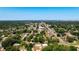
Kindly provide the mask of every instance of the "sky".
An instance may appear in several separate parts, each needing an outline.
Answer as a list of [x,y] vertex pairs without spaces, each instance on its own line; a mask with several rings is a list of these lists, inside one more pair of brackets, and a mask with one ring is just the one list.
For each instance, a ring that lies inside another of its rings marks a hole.
[[79,7],[0,7],[0,20],[78,20],[79,22]]

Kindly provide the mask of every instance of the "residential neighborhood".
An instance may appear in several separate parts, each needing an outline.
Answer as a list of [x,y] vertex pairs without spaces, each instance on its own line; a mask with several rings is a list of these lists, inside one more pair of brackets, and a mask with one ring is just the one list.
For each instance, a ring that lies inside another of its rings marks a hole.
[[[0,24],[0,51],[78,51],[79,49],[79,24],[72,24],[74,23],[70,24],[66,24],[60,23],[56,24],[56,23],[53,24],[45,22],[29,22],[31,23],[26,23],[22,24],[18,23],[14,24],[9,23],[11,24]],[[2,25],[4,26],[1,26]]]

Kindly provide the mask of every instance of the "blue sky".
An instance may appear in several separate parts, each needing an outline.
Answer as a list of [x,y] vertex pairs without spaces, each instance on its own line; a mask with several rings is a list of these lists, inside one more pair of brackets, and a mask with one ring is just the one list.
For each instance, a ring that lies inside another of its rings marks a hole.
[[79,7],[0,7],[0,20],[79,20]]

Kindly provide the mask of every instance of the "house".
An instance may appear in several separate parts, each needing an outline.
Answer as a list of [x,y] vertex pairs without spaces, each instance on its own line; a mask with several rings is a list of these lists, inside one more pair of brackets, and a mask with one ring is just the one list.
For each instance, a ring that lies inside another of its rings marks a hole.
[[42,44],[38,43],[36,43],[32,49],[34,51],[41,51],[42,49]]
[[43,48],[49,45],[45,44],[42,44],[42,46]]

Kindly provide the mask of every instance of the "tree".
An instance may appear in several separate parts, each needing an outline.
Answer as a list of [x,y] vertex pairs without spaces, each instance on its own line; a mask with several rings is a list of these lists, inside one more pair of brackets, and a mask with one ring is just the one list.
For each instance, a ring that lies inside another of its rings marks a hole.
[[8,46],[7,48],[6,46],[6,51],[19,51],[19,48],[12,46]]
[[29,35],[31,36],[25,37],[25,38],[29,43],[33,37],[33,35]]
[[77,48],[73,46],[60,45],[56,44],[51,44],[53,45],[49,45],[41,50],[45,51],[77,51]]
[[73,46],[70,46],[70,51],[77,51],[77,48]]
[[79,32],[73,32],[72,30],[71,34],[77,36],[79,36]]
[[2,41],[2,37],[0,37],[0,43]]
[[59,28],[58,27],[57,32],[63,34],[66,30],[63,28]]
[[6,40],[2,42],[2,45],[5,49],[10,46],[13,46],[14,43],[20,43],[22,41],[20,39],[8,38]]
[[43,36],[41,34],[37,34],[33,40],[31,41],[36,42],[44,43],[44,41],[45,41]]
[[57,43],[60,41],[55,37],[50,37],[52,38],[48,38],[48,44],[52,44]]
[[25,29],[24,28],[23,33],[26,33],[27,31],[27,29]]
[[42,51],[52,51],[53,49],[53,47],[52,46],[48,46],[44,48],[43,47]]
[[32,51],[33,44],[29,43],[31,44],[26,44],[26,46],[25,46],[28,51]]
[[67,40],[70,44],[71,43],[76,40],[74,37],[69,37],[68,35]]

